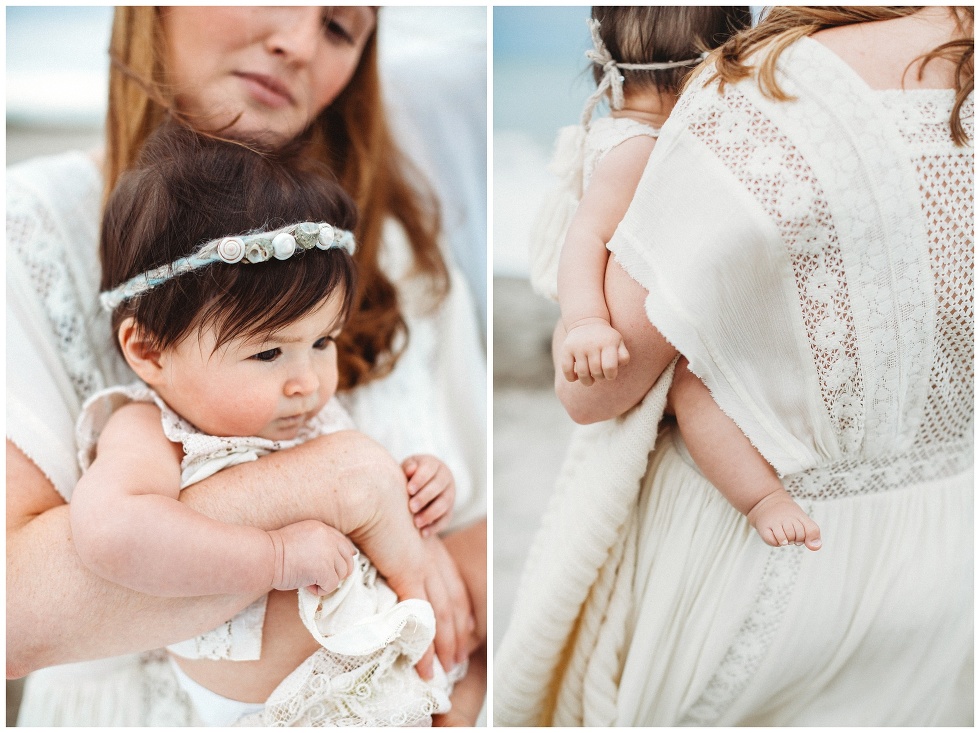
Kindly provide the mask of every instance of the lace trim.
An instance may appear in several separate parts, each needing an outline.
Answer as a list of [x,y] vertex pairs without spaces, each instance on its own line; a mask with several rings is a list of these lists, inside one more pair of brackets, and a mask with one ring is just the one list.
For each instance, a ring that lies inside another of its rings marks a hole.
[[586,134],[582,173],[583,189],[587,187],[596,168],[604,156],[617,146],[634,137],[646,136],[656,138],[660,135],[660,130],[644,123],[628,118],[605,117],[593,122]]
[[758,585],[759,589],[751,610],[736,634],[731,645],[697,701],[693,703],[681,720],[680,726],[705,726],[715,724],[753,678],[763,659],[769,651],[773,639],[785,615],[785,610],[797,579],[802,556],[807,550],[801,547],[774,548],[770,551]]
[[873,459],[847,459],[801,472],[785,478],[784,485],[795,499],[825,500],[905,489],[912,486],[957,475],[970,469],[973,465],[972,438],[953,443],[921,444],[907,450],[878,456]]

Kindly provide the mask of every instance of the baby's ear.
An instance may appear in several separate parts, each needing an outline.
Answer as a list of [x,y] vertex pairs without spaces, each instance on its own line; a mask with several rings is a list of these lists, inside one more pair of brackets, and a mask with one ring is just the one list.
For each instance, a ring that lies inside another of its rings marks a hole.
[[143,381],[152,386],[160,382],[163,370],[160,350],[154,346],[145,332],[138,325],[132,317],[127,317],[121,323],[117,332],[117,338],[126,361],[133,370]]

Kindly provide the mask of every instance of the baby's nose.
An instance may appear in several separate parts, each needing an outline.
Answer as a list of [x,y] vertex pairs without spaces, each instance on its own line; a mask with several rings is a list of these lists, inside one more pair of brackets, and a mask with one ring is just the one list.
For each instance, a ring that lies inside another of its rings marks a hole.
[[297,371],[287,382],[285,391],[287,395],[298,395],[303,396],[314,393],[319,388],[319,380],[315,370],[311,368],[305,368]]

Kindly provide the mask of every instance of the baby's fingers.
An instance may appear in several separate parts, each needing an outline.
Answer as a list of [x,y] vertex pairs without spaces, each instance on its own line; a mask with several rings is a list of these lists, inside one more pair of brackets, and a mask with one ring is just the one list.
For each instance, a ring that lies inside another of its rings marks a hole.
[[412,497],[409,503],[410,511],[415,515],[424,508],[437,497],[446,492],[450,485],[449,480],[441,480],[438,476],[428,483]]
[[417,467],[411,477],[407,485],[407,489],[410,496],[414,496],[424,487],[428,484],[439,469],[440,465],[437,461],[416,459]]
[[584,358],[575,360],[575,371],[577,378],[582,384],[584,386],[591,386],[594,382],[593,374],[587,359]]
[[615,379],[618,375],[618,370],[620,365],[620,361],[617,349],[609,347],[603,349],[600,356],[602,370],[606,379]]
[[452,498],[445,493],[440,495],[422,511],[416,515],[414,520],[416,527],[423,528],[422,534],[427,537],[431,534],[431,530],[427,525],[431,524],[447,513],[450,509],[452,505]]
[[561,365],[561,369],[567,381],[572,382],[576,381],[578,378],[575,368],[575,357],[566,349],[562,352]]
[[618,354],[619,365],[624,366],[629,363],[630,357],[628,350],[624,342],[621,341],[617,350]]

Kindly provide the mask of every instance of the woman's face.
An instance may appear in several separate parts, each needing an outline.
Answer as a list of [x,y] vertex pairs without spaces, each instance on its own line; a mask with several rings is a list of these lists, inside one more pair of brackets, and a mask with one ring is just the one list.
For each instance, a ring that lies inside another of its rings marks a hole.
[[203,129],[268,138],[281,143],[297,135],[340,94],[352,77],[377,19],[373,7],[204,7],[174,6],[160,10],[166,46],[167,81],[173,86],[177,108]]

